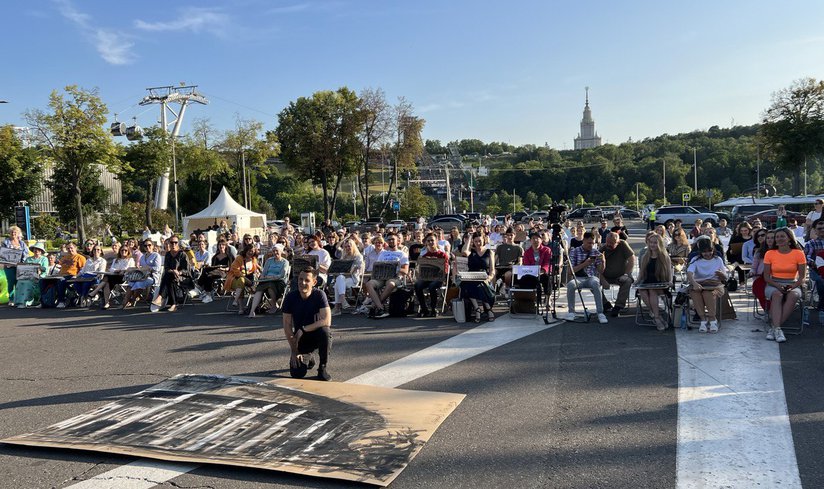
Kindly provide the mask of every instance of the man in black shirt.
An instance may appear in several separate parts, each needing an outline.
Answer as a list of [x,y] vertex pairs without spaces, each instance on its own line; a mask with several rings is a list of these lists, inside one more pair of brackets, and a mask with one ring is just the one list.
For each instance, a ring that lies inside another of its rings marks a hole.
[[332,378],[327,371],[328,356],[331,348],[331,311],[325,294],[321,291],[314,288],[317,282],[317,272],[314,268],[308,267],[300,271],[297,290],[291,291],[286,297],[282,308],[284,333],[291,348],[290,369],[291,376],[295,378],[303,378],[314,365],[314,360],[311,354],[318,349],[319,359],[317,379],[327,381]]

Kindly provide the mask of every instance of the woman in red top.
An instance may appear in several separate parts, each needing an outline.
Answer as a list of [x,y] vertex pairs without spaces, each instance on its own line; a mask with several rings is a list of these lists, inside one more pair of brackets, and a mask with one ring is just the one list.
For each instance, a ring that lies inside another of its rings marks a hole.
[[801,287],[805,280],[806,270],[806,257],[797,244],[794,234],[786,228],[782,228],[775,231],[775,241],[776,249],[767,251],[764,260],[764,269],[763,276],[766,283],[765,294],[770,300],[770,314],[772,327],[768,332],[766,338],[780,343],[787,341],[781,328],[784,322],[789,318],[802,294]]

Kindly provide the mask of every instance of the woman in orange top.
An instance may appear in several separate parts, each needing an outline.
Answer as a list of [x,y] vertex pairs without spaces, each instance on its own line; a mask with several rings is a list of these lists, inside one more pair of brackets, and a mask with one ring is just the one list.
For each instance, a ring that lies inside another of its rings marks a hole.
[[770,314],[772,327],[768,332],[766,338],[780,343],[787,341],[780,326],[789,318],[802,294],[801,287],[805,280],[806,270],[806,257],[796,242],[794,234],[786,228],[782,228],[775,231],[775,244],[777,249],[768,250],[764,258],[764,269],[763,276],[766,283],[765,294],[770,300]]
[[257,259],[258,250],[253,246],[249,246],[244,248],[231,265],[224,286],[225,292],[232,292],[234,297],[234,303],[238,306],[240,315],[244,314],[243,298],[245,287],[253,285],[255,277],[259,274],[259,267]]

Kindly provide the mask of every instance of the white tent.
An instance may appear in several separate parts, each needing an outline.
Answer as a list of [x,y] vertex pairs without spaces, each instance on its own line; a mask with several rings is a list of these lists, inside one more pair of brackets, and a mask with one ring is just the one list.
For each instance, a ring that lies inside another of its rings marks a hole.
[[266,215],[248,210],[232,198],[224,186],[218,197],[205,209],[195,214],[183,218],[184,234],[188,235],[193,231],[197,229],[205,230],[219,223],[225,219],[230,227],[236,222],[238,232],[241,236],[245,233],[262,235],[266,227]]

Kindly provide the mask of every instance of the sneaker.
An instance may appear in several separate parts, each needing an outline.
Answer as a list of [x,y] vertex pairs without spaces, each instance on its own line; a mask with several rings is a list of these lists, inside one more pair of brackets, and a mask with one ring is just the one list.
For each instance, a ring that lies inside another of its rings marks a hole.
[[777,338],[775,338],[775,333],[773,328],[768,328],[767,331],[766,337],[765,339],[769,341],[773,341]]
[[329,381],[331,380],[331,376],[326,369],[326,365],[322,365],[318,368],[317,379],[317,380],[324,381]]
[[565,320],[568,321],[575,321],[576,317],[576,314],[573,312],[568,312],[564,317]]
[[605,301],[603,306],[604,310],[605,313],[609,312],[613,309],[613,305],[608,301]]
[[390,316],[390,315],[387,311],[383,309],[380,309],[375,312],[375,316],[373,316],[377,319],[380,319],[385,318]]
[[363,314],[367,314],[369,313],[369,309],[366,305],[362,305],[360,306],[354,310],[352,312],[353,315]]
[[204,294],[201,298],[201,302],[204,304],[207,304],[213,302],[214,299],[213,299],[212,295],[207,293],[208,294]]
[[160,306],[154,303],[153,302],[150,306],[150,312],[155,313],[159,311],[160,310]]
[[664,331],[667,329],[668,325],[666,321],[663,318],[659,317],[658,318],[654,318],[654,321],[656,325],[657,330],[660,331]]
[[62,302],[59,302],[56,307],[57,309],[61,309],[66,308],[66,304]]
[[598,320],[600,324],[607,324],[608,322],[608,320],[605,314],[601,313],[598,313],[597,316]]
[[620,313],[620,311],[624,308],[616,306],[615,307],[614,306],[610,312],[610,315],[613,317],[618,317]]
[[708,325],[707,321],[702,321],[700,322],[699,331],[701,333],[706,333],[708,330]]
[[786,338],[781,328],[777,328],[774,330],[775,340],[777,343],[781,343],[786,342]]
[[339,316],[342,314],[342,310],[339,308],[333,308],[331,316],[332,314],[333,318],[335,316]]
[[719,328],[718,321],[714,320],[709,322],[709,332],[712,333],[717,333]]
[[311,370],[315,365],[316,364],[314,356],[311,352],[307,354],[302,354],[300,357],[301,361],[305,366],[306,364],[307,369]]

